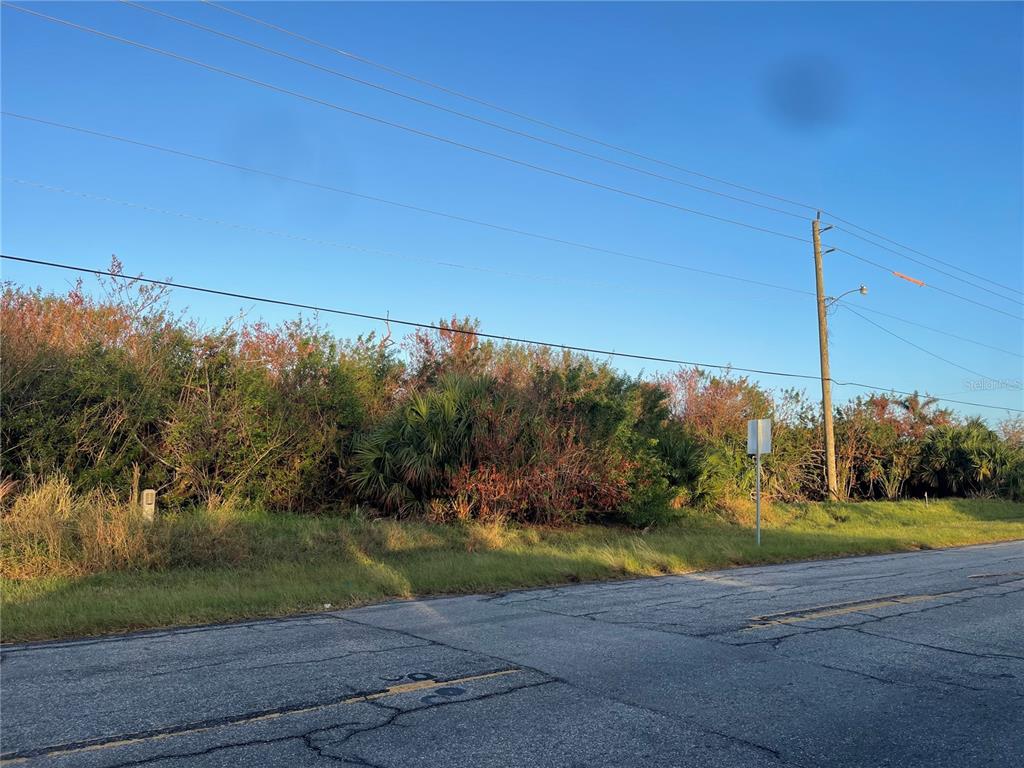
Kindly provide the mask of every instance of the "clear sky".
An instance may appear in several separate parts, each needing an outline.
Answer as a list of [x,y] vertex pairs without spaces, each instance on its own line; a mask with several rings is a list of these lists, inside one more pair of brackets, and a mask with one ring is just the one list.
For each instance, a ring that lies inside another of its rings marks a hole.
[[[680,166],[813,205],[1018,291],[1014,294],[943,266],[951,277],[833,229],[825,242],[1019,317],[1024,248],[1022,123],[1024,16],[1021,3],[624,4],[608,3],[262,3],[234,3],[235,8],[400,70]],[[3,252],[103,268],[115,252],[131,273],[425,322],[453,314],[476,316],[485,331],[659,356],[815,374],[818,366],[814,298],[515,235],[6,117],[3,122]],[[814,291],[811,245],[598,189],[439,142],[3,8],[3,109],[144,141],[409,204],[637,255]],[[693,209],[808,239],[811,212],[616,153],[424,87],[198,3],[160,3],[157,8],[403,92],[695,184],[781,207],[804,218],[779,214],[568,153],[369,88],[118,3],[25,3],[32,9],[166,49],[344,106],[553,169]],[[866,316],[913,343],[981,375],[1017,382],[1017,388],[979,389],[979,376],[943,362],[840,309],[831,313],[833,377],[1022,408],[1022,322],[931,288],[921,288],[838,251],[826,256],[826,288],[832,296],[865,283],[870,293],[849,297],[853,308],[883,312],[1014,352],[1009,355],[874,313]],[[273,321],[295,313],[179,291],[174,301],[212,326],[241,309]],[[59,291],[74,279],[68,273],[3,262],[3,278]],[[28,186],[13,178],[244,226],[231,227]],[[331,330],[349,337],[375,328],[367,321],[326,316]],[[277,237],[245,228],[273,229],[294,237]],[[999,411],[960,408],[998,420]],[[963,278],[1011,297],[980,291]],[[858,391],[839,387],[839,402]],[[770,387],[793,383],[764,376]]]

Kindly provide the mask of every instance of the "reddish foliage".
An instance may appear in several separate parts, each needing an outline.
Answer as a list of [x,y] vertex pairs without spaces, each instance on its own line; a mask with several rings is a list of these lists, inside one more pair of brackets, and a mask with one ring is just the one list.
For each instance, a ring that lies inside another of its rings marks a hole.
[[893,427],[897,435],[902,438],[921,439],[931,427],[951,424],[951,412],[933,407],[937,401],[933,398],[922,398],[916,394],[898,399],[882,394],[868,397],[867,404],[871,419],[875,422]]
[[438,330],[417,329],[403,344],[409,354],[411,377],[414,387],[429,386],[445,373],[469,374],[481,371],[490,357],[491,346],[481,344],[476,332],[479,322],[466,317],[461,319],[453,315],[451,319],[438,321]]
[[273,377],[278,377],[297,366],[325,343],[322,330],[313,322],[299,319],[274,327],[262,320],[242,325],[237,334],[238,351],[242,359],[265,368]]
[[743,377],[736,378],[712,376],[698,368],[688,368],[660,379],[659,384],[669,393],[669,403],[674,415],[681,420],[697,435],[706,440],[719,441],[729,437],[738,438],[746,434],[746,423],[749,418],[765,418],[773,405],[766,394]]
[[[75,354],[94,346],[109,350],[118,349],[141,366],[152,367],[157,355],[156,336],[167,340],[180,325],[180,319],[169,314],[165,308],[167,288],[128,280],[108,279],[101,282],[103,290],[99,298],[86,294],[80,280],[63,296],[47,295],[38,290],[21,290],[8,282],[0,295],[0,316],[3,322],[5,364],[17,371],[37,358],[37,352],[44,348],[58,353]],[[109,271],[120,275],[122,264],[113,256]]]
[[564,523],[588,513],[605,513],[621,506],[629,497],[630,462],[619,453],[603,450],[585,442],[574,419],[551,414],[542,420],[529,415],[537,406],[522,402],[510,407],[508,399],[502,406],[492,407],[479,415],[479,424],[473,435],[474,464],[462,466],[452,480],[452,490],[458,515],[486,520],[511,520],[552,524]]

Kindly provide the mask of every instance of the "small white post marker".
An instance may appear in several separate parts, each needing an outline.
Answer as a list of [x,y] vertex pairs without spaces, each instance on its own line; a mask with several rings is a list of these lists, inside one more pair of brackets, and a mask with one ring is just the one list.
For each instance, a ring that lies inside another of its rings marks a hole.
[[141,505],[143,517],[146,521],[153,521],[155,516],[156,506],[156,491],[153,489],[144,489],[141,495]]
[[747,454],[756,456],[756,477],[755,481],[756,495],[756,542],[759,547],[761,540],[761,455],[771,453],[771,420],[767,419],[748,420],[748,431]]

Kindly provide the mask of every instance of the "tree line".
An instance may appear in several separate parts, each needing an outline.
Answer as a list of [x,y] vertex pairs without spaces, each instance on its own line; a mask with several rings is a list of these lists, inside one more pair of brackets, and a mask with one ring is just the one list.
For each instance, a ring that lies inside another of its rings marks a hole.
[[[164,288],[108,278],[99,292],[87,292],[80,283],[62,295],[5,283],[0,316],[0,455],[5,480],[12,484],[59,473],[81,491],[100,488],[126,493],[134,486],[157,488],[163,506],[182,507],[246,501],[274,510],[321,512],[361,504],[387,515],[565,524],[584,520],[645,526],[749,496],[755,480],[745,450],[747,418],[774,420],[773,450],[764,463],[763,487],[768,496],[784,501],[821,500],[825,494],[820,407],[801,390],[770,391],[741,376],[690,368],[656,376],[629,376],[592,357],[547,348],[493,343],[475,336],[476,323],[469,318],[443,320],[438,331],[417,331],[399,340],[388,333],[338,339],[313,317],[272,325],[239,317],[213,330],[169,310]],[[960,418],[924,395],[896,398],[877,393],[853,399],[835,410],[840,490],[852,499],[985,495],[1024,500],[1024,426],[1018,418],[991,428],[981,420]]]

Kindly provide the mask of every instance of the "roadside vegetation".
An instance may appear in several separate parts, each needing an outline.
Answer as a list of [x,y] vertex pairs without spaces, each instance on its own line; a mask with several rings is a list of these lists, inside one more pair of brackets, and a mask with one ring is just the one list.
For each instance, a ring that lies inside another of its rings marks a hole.
[[[853,504],[825,504],[820,414],[814,401],[798,390],[771,392],[740,376],[687,369],[655,377],[631,377],[584,355],[480,340],[472,320],[453,318],[397,341],[388,333],[349,340],[334,338],[313,318],[271,326],[240,317],[214,330],[169,312],[161,290],[131,281],[108,280],[95,295],[79,285],[62,296],[5,284],[0,302],[0,460],[0,575],[4,586],[3,638],[47,637],[315,609],[391,597],[516,587],[588,579],[687,571],[702,567],[1024,538],[1024,424],[1010,419],[996,426],[955,416],[926,397],[863,396],[836,409],[840,487]],[[751,543],[753,468],[744,451],[748,418],[773,418],[773,451],[763,465],[768,534],[760,551]],[[154,522],[144,522],[137,501],[142,488],[157,489],[160,509]]]
[[752,537],[753,508],[748,502],[711,512],[684,511],[679,520],[644,532],[628,527],[591,524],[558,527],[464,521],[449,523],[367,516],[357,510],[330,516],[272,513],[256,508],[222,507],[164,514],[151,524],[143,523],[136,507],[96,495],[73,497],[66,482],[53,480],[21,496],[5,519],[2,632],[4,641],[67,637],[349,607],[390,598],[479,592],[597,580],[670,574],[737,565],[932,548],[1024,538],[1024,505],[1003,500],[957,499],[930,501],[771,504],[765,511],[764,544],[756,548]]

